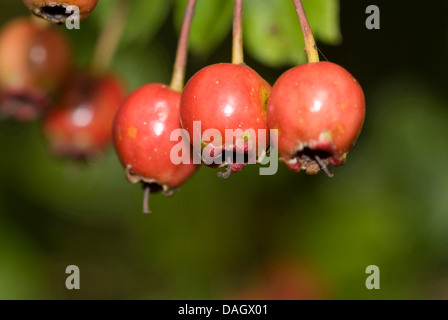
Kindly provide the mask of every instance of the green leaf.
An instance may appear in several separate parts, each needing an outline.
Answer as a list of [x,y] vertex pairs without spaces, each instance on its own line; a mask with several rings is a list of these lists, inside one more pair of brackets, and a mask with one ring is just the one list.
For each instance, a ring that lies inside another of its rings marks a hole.
[[[161,27],[168,15],[172,4],[172,0],[132,0],[129,17],[126,28],[124,32],[121,44],[126,45],[137,42],[145,44],[149,42]],[[108,16],[111,6],[110,0],[106,1],[99,1],[95,12],[92,16],[96,18],[100,28],[102,28]]]
[[338,44],[343,40],[340,32],[339,13],[339,0],[303,0],[304,5],[309,21],[310,25],[317,40],[323,43],[334,45]]
[[[219,44],[221,43],[231,30],[233,13],[233,1],[227,0],[208,0],[206,1],[198,1],[196,7],[196,12],[192,24],[189,43],[190,50],[196,54],[201,55],[207,55],[214,51]],[[174,11],[176,28],[180,29],[182,22],[187,0],[176,0]]]
[[[300,64],[306,62],[306,56],[304,50],[304,45],[303,36],[294,6],[292,0],[245,0],[244,26],[245,46],[250,55],[264,64],[275,67]],[[317,41],[321,41],[330,44],[336,44],[340,42],[341,38],[339,26],[339,4],[337,0],[303,0],[304,5],[312,30]]]

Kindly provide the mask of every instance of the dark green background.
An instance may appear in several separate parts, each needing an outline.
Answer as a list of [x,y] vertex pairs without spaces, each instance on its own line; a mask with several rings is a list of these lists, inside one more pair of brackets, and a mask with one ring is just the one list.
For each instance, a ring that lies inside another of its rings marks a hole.
[[[0,299],[221,299],[240,292],[266,262],[284,254],[313,267],[311,281],[324,289],[322,299],[439,299],[448,297],[448,98],[447,91],[448,3],[444,1],[366,1],[342,0],[340,10],[341,43],[337,46],[317,43],[327,59],[343,66],[357,78],[365,90],[367,114],[364,129],[345,166],[333,169],[335,178],[292,173],[281,164],[275,176],[258,176],[258,167],[249,167],[225,181],[218,179],[215,171],[203,167],[172,199],[158,195],[151,198],[152,216],[141,215],[142,189],[126,182],[123,171],[112,149],[101,159],[88,165],[73,164],[55,159],[47,152],[38,122],[30,124],[0,123]],[[113,66],[114,70],[123,75],[132,89],[149,81],[169,82],[176,45],[175,11],[168,7],[153,31],[129,37],[121,46]],[[79,65],[86,63],[94,45],[100,19],[92,17],[81,24],[81,30],[67,32],[72,40]],[[188,76],[208,64],[230,60],[231,39],[228,34],[210,53],[192,54],[188,68]],[[252,53],[245,61],[272,84],[290,65],[274,67],[261,62]],[[1,4],[0,23],[28,13],[20,1],[5,0]],[[74,264],[81,268],[81,291],[68,291],[65,287],[65,267]],[[375,3],[381,8],[381,29],[369,31],[365,27],[365,7]],[[381,289],[369,291],[365,286],[367,265],[379,265],[381,272]],[[102,4],[94,15],[101,15],[108,0],[101,0]]]

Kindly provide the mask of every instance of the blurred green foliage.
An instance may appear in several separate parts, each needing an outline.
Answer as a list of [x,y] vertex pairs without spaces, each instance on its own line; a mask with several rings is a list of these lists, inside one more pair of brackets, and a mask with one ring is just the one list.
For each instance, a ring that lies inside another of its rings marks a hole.
[[[223,0],[210,0],[208,1],[198,1],[195,10],[196,14],[191,26],[189,45],[191,51],[198,55],[205,56],[210,55],[229,33],[232,27],[233,9],[233,1]],[[176,0],[174,10],[176,29],[180,30],[185,10],[188,0]]]
[[[224,181],[217,178],[215,170],[203,168],[170,199],[159,195],[151,197],[152,216],[141,215],[142,188],[128,183],[112,148],[101,158],[87,164],[75,164],[56,159],[49,154],[38,122],[31,124],[0,122],[0,299],[118,299],[218,299],[238,294],[265,262],[284,253],[314,267],[312,282],[327,289],[325,299],[378,299],[446,298],[448,290],[448,177],[445,165],[448,154],[446,75],[448,65],[442,62],[447,53],[447,45],[440,45],[429,60],[421,58],[427,43],[439,42],[447,38],[446,10],[415,12],[390,2],[379,2],[383,18],[380,31],[365,30],[365,4],[355,1],[324,1],[303,1],[320,48],[328,59],[342,65],[355,75],[364,88],[367,100],[367,117],[363,132],[345,167],[334,168],[335,178],[291,173],[282,164],[275,176],[259,176],[257,167],[252,166]],[[184,1],[134,0],[131,20],[112,68],[124,77],[131,90],[147,82],[169,82]],[[291,1],[246,0],[245,9],[245,35],[248,63],[272,83],[289,65],[304,62],[301,34]],[[208,64],[230,60],[231,1],[198,1],[198,17],[193,27],[189,75]],[[66,32],[72,40],[78,66],[86,66],[95,44],[95,40],[107,14],[109,1],[101,0],[92,17],[81,23],[81,30]],[[81,268],[81,291],[65,290],[65,268],[73,263]],[[2,22],[27,13],[20,1],[8,0],[1,4],[0,18]],[[370,291],[365,288],[366,266],[374,264],[381,268],[381,289]],[[422,24],[403,29],[402,25],[415,20],[417,14]],[[415,42],[423,34],[434,41]],[[390,49],[402,54],[391,59]],[[434,31],[429,36],[422,25]]]
[[[123,46],[124,46],[134,43],[138,43],[145,45],[153,38],[167,18],[172,4],[172,0],[159,1],[132,0],[129,16],[129,21],[124,32],[123,38],[121,42]],[[92,19],[97,21],[97,27],[100,31],[103,25],[106,21],[109,13],[112,6],[110,1],[99,1]]]
[[[276,1],[264,0],[247,0],[245,3],[246,13],[245,17],[244,30],[245,41],[248,52],[261,62],[268,65],[273,66],[295,65],[306,62],[303,37],[300,31],[300,26],[293,2],[289,0],[280,0]],[[312,0],[303,2],[314,35],[316,39],[329,44],[337,44],[341,39],[338,17],[339,15],[339,1],[331,0]]]

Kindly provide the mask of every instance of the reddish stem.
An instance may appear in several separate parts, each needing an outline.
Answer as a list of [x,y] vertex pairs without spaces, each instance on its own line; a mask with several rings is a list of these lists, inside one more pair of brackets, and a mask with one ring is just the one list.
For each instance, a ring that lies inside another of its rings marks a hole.
[[174,90],[180,92],[183,90],[184,85],[186,68],[188,53],[188,42],[191,26],[195,11],[196,0],[189,0],[186,7],[183,20],[179,38],[176,56],[173,73],[170,86]]
[[234,8],[233,31],[233,36],[232,59],[232,64],[240,64],[244,63],[243,39],[242,13],[243,0],[234,0]]
[[301,0],[293,0],[299,20],[303,34],[305,43],[305,49],[308,59],[309,63],[315,62],[319,62],[319,56],[317,48],[314,37],[307,18],[303,5]]

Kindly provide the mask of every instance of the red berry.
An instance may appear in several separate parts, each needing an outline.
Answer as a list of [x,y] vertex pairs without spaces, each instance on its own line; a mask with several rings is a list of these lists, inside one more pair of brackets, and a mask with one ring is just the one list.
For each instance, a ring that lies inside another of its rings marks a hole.
[[35,14],[47,20],[57,23],[64,23],[66,20],[72,13],[67,13],[65,9],[69,6],[78,6],[80,15],[80,20],[86,18],[95,8],[97,4],[98,0],[31,0],[23,0],[24,4]]
[[[220,132],[222,139],[221,143],[217,143],[211,140],[201,140],[202,147],[211,146],[214,151],[212,156],[219,156],[225,150],[246,154],[251,150],[256,150],[256,154],[260,155],[264,150],[258,150],[257,145],[259,138],[259,129],[267,130],[263,138],[269,146],[269,136],[266,119],[266,105],[271,86],[252,69],[244,65],[222,63],[208,66],[200,70],[188,81],[182,94],[180,106],[180,117],[182,127],[188,131],[191,142],[195,135],[201,137],[204,132],[209,129],[215,129]],[[226,129],[236,130],[241,129],[240,134],[232,141],[225,141]],[[240,164],[229,164],[224,160],[226,165],[234,172],[241,170],[244,166]],[[194,132],[193,121],[200,121],[201,127],[201,132]],[[249,128],[254,130],[256,136],[244,134]]]
[[56,91],[67,74],[71,63],[71,48],[64,34],[51,26],[41,26],[26,18],[20,18],[10,22],[1,30],[0,37],[0,85],[1,91],[0,114],[4,116],[11,116],[23,121],[31,120],[41,115],[48,106],[50,99],[50,95]]
[[115,114],[125,96],[124,84],[116,77],[109,75],[100,76],[86,73],[78,73],[73,76],[62,93],[61,100],[45,117],[43,126],[45,135],[50,144],[50,148],[56,155],[75,158],[85,158],[97,155],[103,151],[112,140],[112,126]]
[[121,162],[126,169],[128,178],[132,183],[142,182],[153,187],[160,187],[165,191],[176,188],[192,176],[198,167],[192,163],[175,165],[170,158],[171,149],[179,142],[170,141],[170,136],[173,131],[180,128],[179,117],[179,107],[180,93],[173,90],[164,84],[152,83],[143,86],[131,93],[126,99],[116,115],[113,128],[113,133],[115,148]]
[[334,166],[339,166],[345,162],[347,154],[354,145],[361,131],[365,114],[365,100],[362,88],[353,76],[343,68],[333,63],[327,62],[319,62],[301,65],[293,68],[284,73],[277,81],[272,89],[268,104],[268,122],[270,129],[278,129],[278,143],[277,147],[281,158],[294,171],[306,170],[307,173],[316,173],[323,169],[331,176],[326,166],[330,164]]

